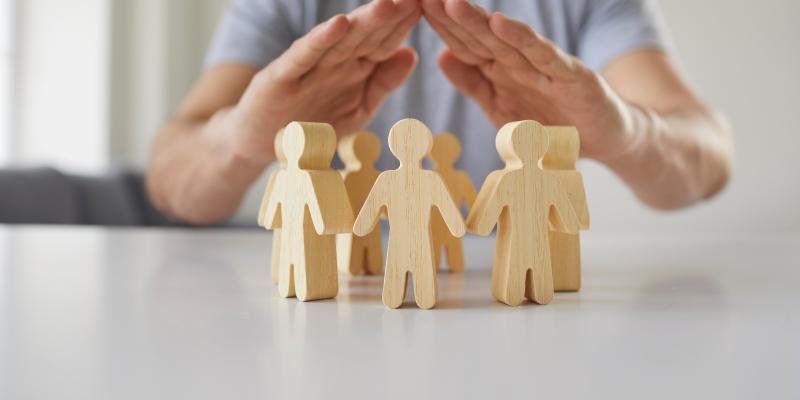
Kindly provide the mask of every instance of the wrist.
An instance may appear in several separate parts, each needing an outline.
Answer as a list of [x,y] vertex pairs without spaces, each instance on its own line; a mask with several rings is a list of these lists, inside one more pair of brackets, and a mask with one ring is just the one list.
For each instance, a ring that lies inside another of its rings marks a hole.
[[211,162],[224,180],[235,185],[244,183],[248,185],[254,181],[272,161],[269,157],[256,157],[251,147],[245,141],[244,135],[239,134],[245,130],[241,123],[242,119],[236,113],[236,109],[232,107],[218,111],[209,121],[203,134],[207,135],[213,149],[213,158]]
[[635,105],[620,100],[618,129],[614,136],[616,140],[608,141],[605,149],[590,157],[606,165],[615,171],[633,168],[647,157],[648,149],[655,136],[656,116],[650,111]]

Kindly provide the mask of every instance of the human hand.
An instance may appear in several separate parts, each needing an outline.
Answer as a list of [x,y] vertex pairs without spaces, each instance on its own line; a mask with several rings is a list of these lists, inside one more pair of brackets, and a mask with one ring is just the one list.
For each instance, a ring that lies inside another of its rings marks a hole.
[[429,23],[449,47],[440,54],[439,61],[441,69],[458,90],[475,101],[498,128],[509,122],[526,119],[534,119],[547,125],[575,125],[581,134],[581,155],[598,159],[608,159],[624,152],[635,143],[631,127],[630,108],[608,85],[604,79],[550,41],[536,33],[527,25],[499,13],[489,14],[482,8],[465,0],[422,0],[423,12]]
[[376,0],[345,15],[339,15],[318,26],[297,41],[282,55],[256,74],[237,105],[218,117],[226,127],[233,153],[241,159],[262,164],[269,162],[274,158],[273,138],[276,133],[289,122],[295,120],[329,122],[341,135],[365,127],[388,95],[405,81],[416,65],[417,55],[412,49],[399,47],[422,16],[417,0]]

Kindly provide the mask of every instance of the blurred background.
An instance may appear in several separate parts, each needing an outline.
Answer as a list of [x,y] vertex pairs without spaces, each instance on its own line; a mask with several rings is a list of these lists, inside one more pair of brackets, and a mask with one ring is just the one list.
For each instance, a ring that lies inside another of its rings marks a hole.
[[[202,69],[202,58],[227,0],[0,0],[0,167],[50,166],[72,174],[102,175],[121,167],[144,170],[150,145],[161,124],[174,112]],[[800,0],[752,1],[748,0],[662,1],[661,6],[684,68],[705,99],[728,115],[735,127],[737,158],[732,181],[726,190],[713,200],[684,211],[663,213],[644,208],[610,171],[592,162],[582,163],[592,215],[593,233],[773,232],[779,234],[800,232],[800,167],[797,153],[800,148],[800,40]],[[0,194],[9,188],[0,184]]]

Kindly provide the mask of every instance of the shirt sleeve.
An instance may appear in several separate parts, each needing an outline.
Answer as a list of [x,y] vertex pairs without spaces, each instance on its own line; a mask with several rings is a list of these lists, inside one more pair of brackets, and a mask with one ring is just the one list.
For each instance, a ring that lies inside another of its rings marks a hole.
[[658,6],[653,0],[594,0],[589,2],[588,15],[584,21],[579,37],[577,55],[591,68],[596,71],[600,71],[613,61],[626,53],[641,49],[658,49],[670,53],[672,45]]
[[233,0],[225,12],[214,36],[205,60],[206,68],[221,64],[234,63],[251,65],[260,69],[282,54],[298,36],[298,31],[295,16],[303,11],[296,8],[304,2],[293,0]]

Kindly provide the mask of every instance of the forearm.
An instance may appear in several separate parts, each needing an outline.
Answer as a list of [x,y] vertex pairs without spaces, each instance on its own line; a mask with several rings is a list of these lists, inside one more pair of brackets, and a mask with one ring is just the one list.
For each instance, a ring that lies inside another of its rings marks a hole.
[[211,224],[221,222],[235,213],[249,187],[261,174],[268,163],[254,164],[237,156],[230,143],[233,133],[229,132],[228,110],[223,110],[207,121],[194,121],[183,119],[176,119],[165,127],[155,142],[147,177],[147,186],[150,196],[157,208],[169,215],[194,224]]
[[626,182],[643,202],[657,209],[675,209],[687,206],[712,196],[724,187],[729,177],[733,158],[733,145],[731,129],[725,118],[699,105],[686,111],[663,113],[628,105],[629,116],[626,124],[631,138],[631,144],[622,154],[606,160],[601,160]]

